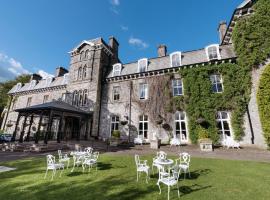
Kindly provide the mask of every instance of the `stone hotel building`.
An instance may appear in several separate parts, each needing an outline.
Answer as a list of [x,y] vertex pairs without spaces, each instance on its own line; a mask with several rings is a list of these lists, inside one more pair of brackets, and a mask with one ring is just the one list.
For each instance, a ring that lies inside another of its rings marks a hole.
[[[143,111],[140,102],[150,101],[152,92],[148,78],[163,76],[171,72],[173,78],[168,86],[173,96],[183,96],[185,86],[177,71],[183,68],[202,67],[209,64],[235,63],[237,58],[233,48],[231,37],[234,26],[238,19],[245,15],[251,15],[253,1],[247,0],[236,8],[228,25],[222,21],[218,28],[220,39],[220,44],[212,44],[197,50],[185,52],[179,51],[168,53],[165,45],[158,46],[156,58],[142,58],[137,61],[123,64],[118,56],[119,44],[115,37],[110,37],[108,44],[101,38],[83,41],[70,51],[70,65],[68,70],[62,67],[56,68],[55,76],[43,79],[37,74],[33,74],[29,83],[24,84],[18,83],[9,92],[12,102],[5,114],[4,121],[2,128],[13,135],[16,140],[25,141],[34,140],[36,132],[43,132],[42,138],[46,144],[49,140],[87,140],[91,137],[102,139],[110,138],[113,130],[120,130],[122,139],[133,141],[138,135],[147,143],[158,133],[164,143],[168,142],[170,134],[164,129],[159,127],[147,112]],[[252,78],[253,84],[251,99],[248,106],[251,119],[246,114],[244,126],[245,135],[240,145],[249,145],[253,144],[263,148],[266,147],[262,134],[262,129],[259,119],[256,101],[256,87],[262,68],[253,72]],[[170,115],[169,124],[172,128],[172,134],[179,138],[182,143],[190,143],[188,125],[189,117],[184,110],[180,110]],[[218,127],[223,139],[229,137],[233,138],[233,131],[230,124],[230,111],[220,110],[217,114]],[[222,74],[213,74],[208,77],[212,84],[213,93],[223,93]],[[253,142],[250,141],[253,136]]]

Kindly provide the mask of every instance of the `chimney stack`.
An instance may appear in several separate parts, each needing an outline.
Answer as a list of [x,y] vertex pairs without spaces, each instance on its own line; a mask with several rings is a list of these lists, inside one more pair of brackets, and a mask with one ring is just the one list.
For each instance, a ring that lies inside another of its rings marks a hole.
[[163,57],[167,55],[167,49],[166,45],[162,44],[163,45],[159,45],[158,48],[158,57]]
[[118,50],[119,44],[117,40],[112,36],[109,38],[109,45],[111,48],[113,52],[116,59],[118,59]]
[[33,80],[39,81],[43,78],[38,74],[34,73],[35,74],[32,74],[30,78],[30,82]]
[[68,71],[68,70],[63,67],[60,66],[56,68],[55,77],[65,76],[63,75],[69,72]]
[[226,21],[222,21],[219,23],[218,32],[219,32],[220,44],[221,44],[226,33],[227,28],[227,24]]

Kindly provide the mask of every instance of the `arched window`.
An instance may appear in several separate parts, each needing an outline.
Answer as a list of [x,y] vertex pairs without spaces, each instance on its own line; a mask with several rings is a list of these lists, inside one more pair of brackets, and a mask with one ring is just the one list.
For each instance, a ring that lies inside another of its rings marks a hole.
[[89,55],[89,50],[86,50],[85,53],[85,57],[86,59],[90,58]]
[[30,82],[29,89],[33,89],[36,84],[36,80],[33,80]]
[[182,111],[177,111],[175,114],[175,136],[179,138],[182,142],[186,142],[188,141],[187,130],[186,113]]
[[85,54],[83,50],[80,55],[80,60],[83,60],[85,56]]
[[73,93],[73,97],[72,104],[76,106],[77,104],[77,100],[78,92],[75,90]]
[[214,45],[210,45],[205,48],[206,53],[208,61],[214,60],[221,59],[221,57],[219,49],[219,45],[217,44],[212,44]]
[[83,105],[86,106],[87,102],[87,90],[85,89],[83,93]]
[[81,106],[83,103],[83,94],[81,89],[79,92],[79,103],[78,101],[79,105],[77,106]]
[[78,72],[78,79],[82,79],[82,67],[79,67]]
[[83,79],[86,79],[87,75],[87,68],[86,64],[83,68]]

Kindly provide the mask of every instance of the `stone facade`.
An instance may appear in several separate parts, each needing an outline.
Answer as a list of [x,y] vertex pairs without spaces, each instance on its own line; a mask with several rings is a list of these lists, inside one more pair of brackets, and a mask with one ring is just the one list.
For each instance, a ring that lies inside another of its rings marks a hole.
[[[172,54],[167,56],[167,47],[163,45],[158,46],[158,57],[147,60],[147,68],[142,72],[138,66],[138,62],[133,62],[125,64],[120,63],[118,56],[118,50],[119,44],[114,37],[110,37],[108,45],[102,38],[83,41],[70,52],[70,64],[69,71],[57,67],[56,77],[51,80],[49,78],[41,80],[37,76],[32,76],[32,79],[36,79],[32,86],[28,83],[21,87],[16,84],[9,93],[13,98],[10,110],[6,113],[5,118],[2,128],[10,133],[14,132],[16,120],[18,114],[14,110],[26,107],[30,97],[32,97],[30,106],[42,104],[46,95],[48,96],[47,102],[61,100],[73,105],[73,106],[92,114],[90,119],[80,125],[80,139],[89,138],[89,136],[99,137],[101,139],[106,139],[111,137],[112,129],[120,129],[122,139],[131,141],[138,136],[139,132],[147,130],[147,135],[144,139],[145,143],[153,140],[157,134],[161,138],[163,143],[168,143],[170,136],[168,132],[161,128],[150,118],[147,119],[147,125],[141,125],[146,121],[141,121],[140,116],[149,114],[144,112],[135,101],[145,101],[140,99],[140,85],[146,82],[146,77],[163,76],[168,72],[176,74],[177,70],[181,68],[198,67],[213,63],[218,64],[226,62],[235,62],[236,56],[233,50],[229,31],[226,32],[226,25],[223,21],[219,27],[220,38],[221,42],[217,50],[219,55],[217,60],[210,60],[208,56],[207,49],[202,49],[186,52],[177,52],[181,58],[181,64],[177,67],[172,66]],[[255,145],[262,148],[266,147],[262,134],[262,130],[259,118],[256,100],[256,94],[258,83],[263,67],[252,72],[252,77],[253,83],[251,99],[248,106],[250,115],[246,114],[244,127],[246,135],[240,145]],[[172,134],[176,134],[176,118],[175,114],[171,114],[168,126],[172,127]],[[253,1],[244,1],[249,3],[244,3],[239,6],[234,13],[238,18],[242,9],[247,9]],[[186,138],[185,143],[190,143],[188,129],[188,115],[184,120],[186,128]],[[120,73],[115,75],[114,64],[119,63]],[[114,100],[114,91],[116,87],[119,92],[119,96]],[[38,118],[34,117],[34,124],[38,124]],[[113,116],[117,121],[117,125],[113,124]],[[23,124],[23,118],[19,123],[20,128]],[[233,30],[230,22],[228,30]],[[253,10],[248,8],[248,15]],[[8,126],[8,124],[13,124],[13,126]],[[35,131],[31,130],[32,135]],[[168,87],[172,90],[172,86]]]

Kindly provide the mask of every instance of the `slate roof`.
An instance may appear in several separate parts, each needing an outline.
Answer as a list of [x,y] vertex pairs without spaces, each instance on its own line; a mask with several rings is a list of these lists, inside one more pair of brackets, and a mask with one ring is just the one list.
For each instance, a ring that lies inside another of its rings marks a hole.
[[53,110],[69,112],[74,113],[84,114],[89,115],[90,113],[80,109],[62,101],[54,101],[46,103],[45,103],[32,106],[18,109],[14,110],[17,112],[27,112],[43,110]]
[[[206,49],[201,49],[193,51],[183,52],[182,53],[182,66],[201,63],[208,62],[207,56],[205,50]],[[168,54],[167,56],[148,59],[148,66],[147,71],[151,71],[163,69],[170,68],[171,64],[170,63],[170,57]],[[231,44],[227,45],[222,45],[218,48],[220,48],[221,60],[226,59],[235,58],[236,56],[233,50],[233,48]],[[126,75],[138,73],[138,66],[137,61],[135,62],[130,63],[126,64],[123,64],[122,67],[121,75]],[[113,71],[111,71],[107,77],[108,78],[113,77]]]
[[252,0],[245,0],[236,8],[239,9],[240,9],[246,6],[248,3],[252,2]]
[[7,93],[10,94],[17,92],[22,92],[32,90],[45,88],[59,86],[65,86],[66,84],[64,82],[64,76],[59,76],[61,77],[54,77],[51,83],[47,86],[46,83],[46,79],[43,79],[39,81],[37,81],[37,84],[32,88],[30,88],[30,81],[29,83],[25,83],[22,87],[22,88],[17,91],[16,90],[16,85],[14,85],[12,89]]

